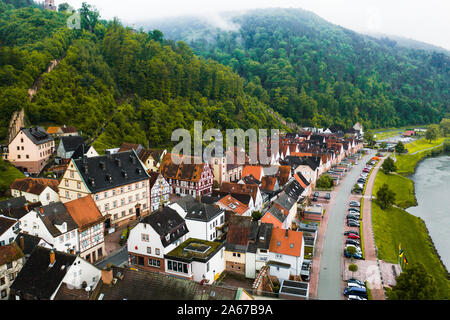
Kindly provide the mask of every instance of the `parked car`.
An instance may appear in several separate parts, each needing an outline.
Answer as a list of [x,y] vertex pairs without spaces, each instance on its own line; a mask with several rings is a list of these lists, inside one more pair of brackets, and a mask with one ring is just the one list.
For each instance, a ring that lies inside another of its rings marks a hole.
[[351,233],[347,235],[348,237],[348,239],[360,239],[360,236],[357,234],[353,234]]
[[347,282],[348,283],[352,282],[360,284],[361,286],[365,286],[365,283],[359,280],[352,278],[350,279],[348,279]]
[[319,192],[317,191],[315,192],[314,193],[314,197],[317,197],[318,199],[319,195]]
[[312,199],[312,201],[315,201],[313,202],[318,201],[318,198],[314,196]]
[[346,242],[346,244],[350,244],[360,246],[360,242],[356,240],[352,239],[347,239]]
[[367,300],[367,298],[361,297],[363,296],[353,295],[349,295],[348,298],[348,300]]
[[363,185],[366,181],[366,179],[361,178],[356,181],[359,183],[363,183]]
[[345,236],[352,234],[358,235],[359,237],[359,232],[354,230],[349,230],[345,232],[344,231],[344,235],[347,235]]
[[358,246],[353,245],[349,244],[348,243],[345,247],[346,251],[347,250],[350,248],[355,248],[356,252],[358,253],[362,253],[362,251],[360,247]]
[[367,299],[367,290],[364,288],[350,287],[346,287],[344,290],[344,294],[345,296],[356,295],[364,298]]
[[353,189],[353,193],[360,194],[362,194],[362,190],[363,191],[358,185],[358,188]]
[[360,217],[355,215],[349,214],[347,216],[347,220],[353,220],[357,221],[360,220]]
[[360,207],[360,203],[356,201],[352,200],[351,202],[350,200],[349,206],[352,207]]
[[366,287],[363,283],[362,285],[354,282],[348,282],[347,285],[348,288],[353,287],[366,288]]
[[344,249],[344,256],[348,258],[351,258],[352,257],[356,259],[363,259],[362,254],[358,253],[352,254],[348,252],[348,251]]
[[347,226],[352,227],[360,227],[359,221],[358,223],[356,220],[347,220]]
[[352,207],[348,208],[348,211],[360,212],[360,209],[356,207]]
[[331,194],[330,193],[326,193],[325,195],[325,199],[330,200],[331,198]]

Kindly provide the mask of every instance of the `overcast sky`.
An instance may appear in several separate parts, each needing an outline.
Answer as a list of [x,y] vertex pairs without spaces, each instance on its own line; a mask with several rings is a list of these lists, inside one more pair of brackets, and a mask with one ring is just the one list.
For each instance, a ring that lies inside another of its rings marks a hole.
[[215,12],[242,10],[257,8],[280,7],[288,7],[302,8],[313,12],[331,22],[361,33],[381,33],[401,36],[433,44],[450,50],[450,0],[444,0],[293,0],[157,0],[56,0],[56,5],[66,2],[78,9],[82,2],[87,2],[97,7],[101,14],[102,18],[110,19],[116,16],[125,23],[148,20],[158,18],[197,14],[210,15]]

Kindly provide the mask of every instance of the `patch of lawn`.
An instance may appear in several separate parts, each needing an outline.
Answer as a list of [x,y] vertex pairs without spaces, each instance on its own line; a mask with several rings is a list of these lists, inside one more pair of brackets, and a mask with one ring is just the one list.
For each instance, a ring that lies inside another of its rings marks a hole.
[[396,160],[395,164],[397,168],[397,173],[404,175],[406,175],[413,174],[415,170],[417,164],[421,159],[430,155],[431,154],[431,150],[427,150],[413,155],[396,155]]
[[6,192],[9,188],[10,184],[16,179],[18,179],[25,178],[24,174],[9,163],[5,161],[2,159],[0,159],[0,200],[2,200],[6,198]]
[[439,145],[445,141],[445,137],[441,137],[436,140],[434,140],[430,142],[427,139],[423,138],[405,144],[405,148],[407,149],[409,154],[422,150],[423,150],[434,147],[438,145]]
[[383,210],[379,206],[374,200],[372,203],[372,216],[373,228],[379,259],[396,264],[398,263],[398,248],[400,243],[405,251],[409,264],[419,262],[423,263],[430,273],[436,279],[440,297],[444,298],[448,298],[450,293],[450,281],[448,280],[446,271],[435,252],[430,238],[427,232],[426,227],[423,221],[403,210],[393,207]]
[[418,205],[414,193],[414,185],[413,181],[403,176],[396,174],[390,174],[386,175],[380,170],[379,170],[376,177],[373,190],[373,195],[377,195],[376,194],[378,190],[384,183],[388,184],[389,188],[395,192],[395,204],[400,207],[405,209],[409,207]]

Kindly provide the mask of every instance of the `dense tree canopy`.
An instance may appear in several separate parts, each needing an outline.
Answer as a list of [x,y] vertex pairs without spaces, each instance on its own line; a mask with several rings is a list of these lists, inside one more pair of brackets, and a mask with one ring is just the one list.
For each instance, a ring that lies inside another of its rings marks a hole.
[[[172,130],[179,128],[193,129],[194,120],[203,121],[203,129],[214,128],[280,128],[280,123],[267,111],[268,107],[263,100],[245,91],[245,81],[229,67],[224,66],[217,62],[199,57],[184,43],[165,40],[161,31],[143,32],[124,27],[117,19],[110,21],[101,20],[96,9],[84,3],[80,10],[82,21],[80,30],[69,30],[65,23],[71,13],[46,11],[34,8],[13,9],[0,1],[0,83],[2,99],[0,110],[3,130],[0,139],[5,139],[7,124],[13,111],[25,107],[27,119],[33,124],[75,125],[86,137],[97,138],[96,143],[101,148],[111,147],[126,141],[157,147],[169,147]],[[38,89],[30,103],[27,90],[37,83]],[[49,73],[44,73],[52,59],[60,63]],[[27,34],[26,29],[33,29]]]
[[237,27],[229,31],[223,31],[197,19],[179,19],[151,24],[164,32],[168,38],[186,41],[197,53],[229,66],[246,79],[246,91],[255,95],[272,106],[276,111],[300,124],[326,126],[337,124],[348,128],[358,121],[371,128],[386,127],[426,123],[437,123],[449,111],[450,91],[450,57],[443,53],[397,47],[394,40],[370,38],[331,24],[311,13],[298,9],[265,9],[249,11],[245,14],[232,16],[229,21]]

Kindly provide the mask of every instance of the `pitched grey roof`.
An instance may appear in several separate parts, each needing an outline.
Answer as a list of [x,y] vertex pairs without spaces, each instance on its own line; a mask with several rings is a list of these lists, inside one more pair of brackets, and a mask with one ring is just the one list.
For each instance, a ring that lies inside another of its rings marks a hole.
[[270,246],[270,242],[273,228],[273,224],[263,223],[260,224],[256,221],[252,221],[250,228],[249,242],[247,252],[256,253],[257,249],[264,249],[268,250]]
[[26,198],[23,196],[19,196],[21,197],[18,197],[6,200],[0,202],[0,213],[5,210],[23,207],[27,202]]
[[174,210],[169,207],[163,207],[154,212],[150,215],[145,217],[142,221],[142,223],[150,224],[151,226],[160,236],[161,241],[164,247],[166,247],[172,243],[176,241],[189,232],[184,219]]
[[34,144],[39,145],[54,140],[52,136],[47,133],[46,130],[39,126],[40,127],[22,128],[22,130],[24,133]]
[[78,226],[69,213],[63,203],[59,202],[55,202],[57,203],[52,203],[43,207],[43,214],[40,213],[40,209],[36,207],[35,211],[39,212],[39,216],[45,225],[46,227],[53,237],[58,237],[63,233],[54,225],[62,225],[65,221],[67,225],[67,232],[78,228]]
[[50,262],[50,249],[38,246],[36,246],[30,256],[12,285],[11,289],[14,295],[19,293],[23,294],[27,294],[38,299],[50,299],[52,295],[56,290],[62,281],[64,277],[75,260],[76,256],[61,252],[55,250],[55,262],[53,266],[49,268]]
[[184,202],[182,207],[187,213],[185,217],[187,219],[199,221],[208,222],[212,220],[223,212],[223,210],[215,207],[209,204],[201,203],[197,201],[191,197],[185,200],[188,200]]
[[79,159],[75,159],[74,162],[78,169],[89,190],[94,193],[145,180],[149,179],[146,169],[140,161],[134,150],[130,150],[113,154],[94,157],[84,157]]
[[62,144],[66,152],[73,151],[75,151],[78,147],[84,143],[84,138],[81,136],[64,136],[66,137],[61,137],[60,144]]

